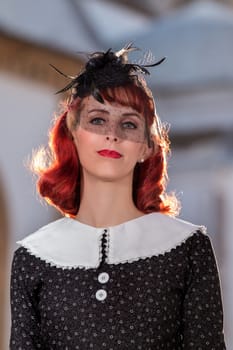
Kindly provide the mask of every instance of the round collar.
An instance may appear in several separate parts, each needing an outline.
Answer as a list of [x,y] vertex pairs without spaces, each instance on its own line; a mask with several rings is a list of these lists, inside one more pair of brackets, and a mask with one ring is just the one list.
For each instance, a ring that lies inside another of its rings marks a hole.
[[97,228],[80,222],[75,219],[65,217],[48,224],[16,243],[26,248],[29,253],[49,263],[53,266],[60,267],[64,269],[79,268],[97,268],[101,262],[102,254],[101,239],[105,231],[107,240],[106,255],[106,262],[109,264],[116,264],[135,261],[139,259],[143,259],[168,252],[183,242],[195,232],[199,230],[206,234],[206,227],[195,225],[189,222],[159,213],[150,213],[115,226]]

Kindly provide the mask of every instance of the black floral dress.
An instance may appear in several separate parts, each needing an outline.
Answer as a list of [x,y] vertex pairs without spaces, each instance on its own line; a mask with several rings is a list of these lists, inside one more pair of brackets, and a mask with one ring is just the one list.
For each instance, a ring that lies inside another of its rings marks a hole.
[[225,349],[221,292],[217,265],[210,238],[205,232],[205,228],[158,213],[152,213],[116,226],[101,228],[92,227],[69,218],[62,218],[42,228],[17,243],[21,244],[14,253],[11,274],[11,300],[12,322],[10,342],[10,350],[32,350],[36,349],[51,350],[81,350],[94,349],[165,350],[208,350]]

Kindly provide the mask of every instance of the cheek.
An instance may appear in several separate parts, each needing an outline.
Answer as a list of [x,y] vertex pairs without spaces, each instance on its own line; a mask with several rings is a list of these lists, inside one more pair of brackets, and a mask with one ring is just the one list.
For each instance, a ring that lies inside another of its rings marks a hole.
[[125,154],[126,160],[133,164],[133,165],[138,162],[138,161],[141,157],[144,149],[143,145],[144,144],[131,142],[127,145]]
[[94,134],[82,129],[79,126],[73,134],[74,141],[78,151],[82,149],[86,149],[87,152],[93,144],[93,148],[98,142],[98,135]]

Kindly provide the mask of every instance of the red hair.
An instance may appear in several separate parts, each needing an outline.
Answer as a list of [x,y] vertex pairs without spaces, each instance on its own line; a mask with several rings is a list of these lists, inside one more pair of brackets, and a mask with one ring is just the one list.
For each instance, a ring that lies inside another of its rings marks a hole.
[[[152,127],[154,126],[155,118],[154,102],[152,97],[143,89],[133,84],[129,84],[122,87],[107,88],[101,91],[101,96],[110,103],[113,102],[132,107],[146,118],[149,127],[152,131],[151,138],[156,146],[151,156],[142,163],[136,165],[134,170],[133,185],[133,199],[137,208],[144,213],[159,212],[175,216],[178,212],[178,203],[174,194],[166,195],[167,175],[167,156],[169,153],[169,141],[166,129],[162,126],[160,133],[153,133]],[[80,205],[80,187],[81,171],[78,155],[69,130],[67,126],[67,118],[68,110],[80,110],[82,100],[78,98],[70,104],[64,113],[57,118],[49,134],[49,152],[43,153],[43,157],[46,161],[45,165],[41,167],[41,151],[37,152],[34,157],[32,163],[32,169],[39,177],[37,183],[37,189],[40,195],[50,204],[51,204],[64,214],[71,216],[76,216]]]

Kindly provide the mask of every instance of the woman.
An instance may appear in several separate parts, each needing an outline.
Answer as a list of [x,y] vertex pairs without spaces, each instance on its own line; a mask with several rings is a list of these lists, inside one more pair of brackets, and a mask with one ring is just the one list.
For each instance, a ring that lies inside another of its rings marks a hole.
[[166,157],[169,150],[169,143],[166,131],[155,112],[153,97],[141,75],[148,72],[145,65],[129,64],[126,54],[134,48],[129,45],[117,52],[95,53],[91,55],[82,73],[71,79],[70,84],[61,91],[71,89],[72,93],[64,112],[56,121],[50,135],[50,157],[46,167],[37,167],[39,193],[65,215],[18,242],[21,246],[15,251],[12,265],[11,292],[12,323],[10,349],[106,349],[110,350],[121,349],[174,349],[225,349],[221,292],[216,262],[210,239],[204,228],[176,218],[178,206],[175,196],[166,195]]

